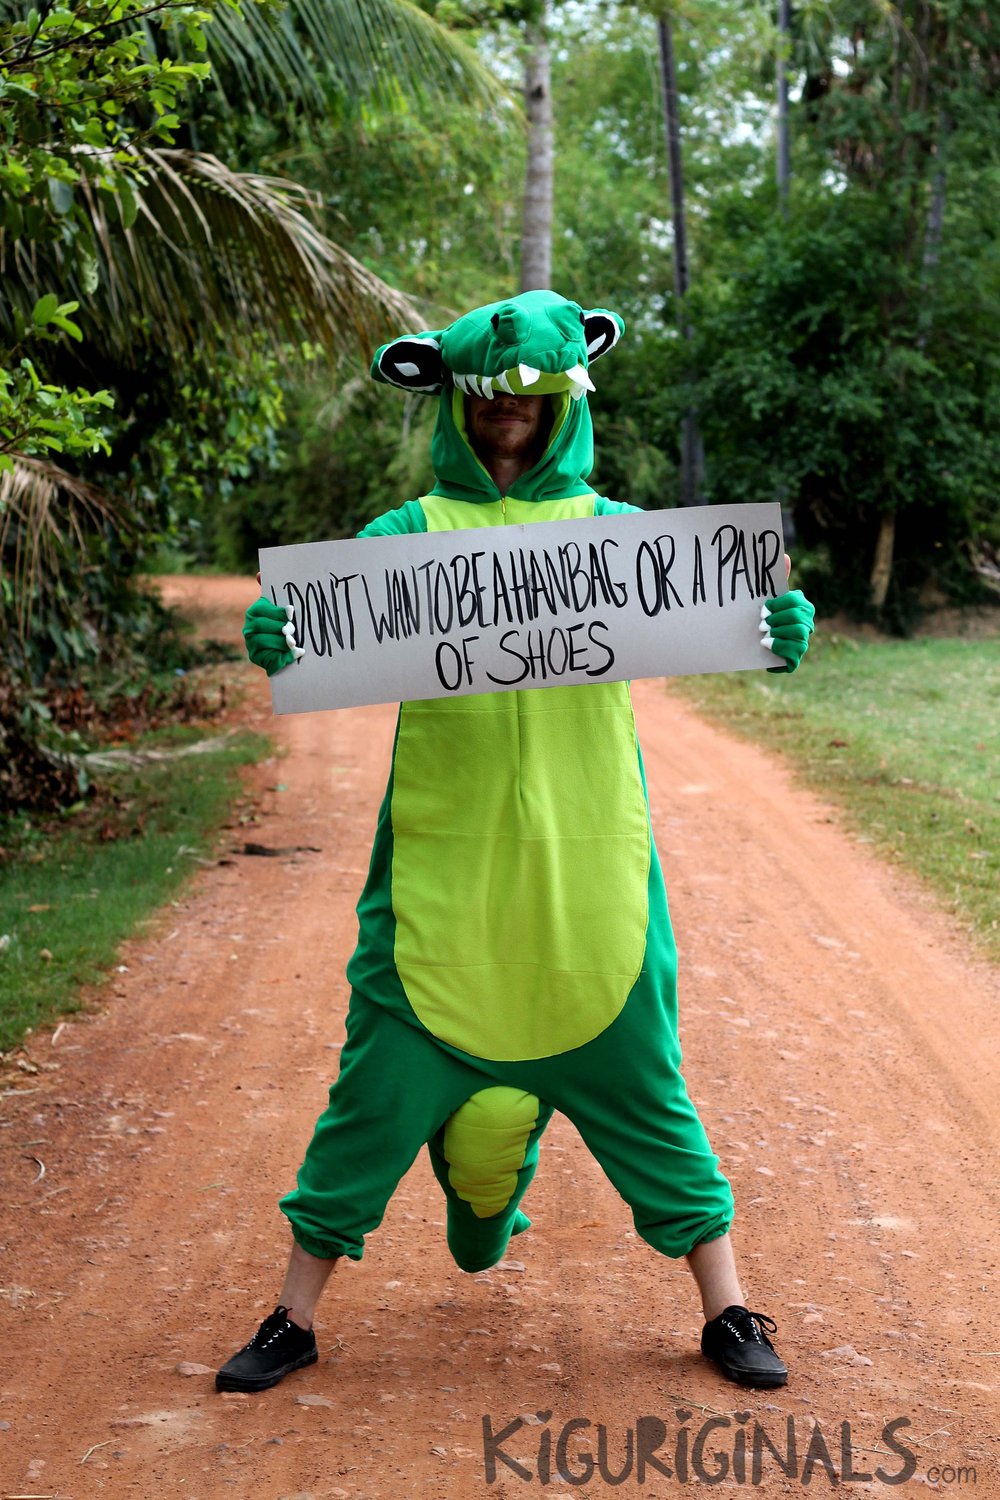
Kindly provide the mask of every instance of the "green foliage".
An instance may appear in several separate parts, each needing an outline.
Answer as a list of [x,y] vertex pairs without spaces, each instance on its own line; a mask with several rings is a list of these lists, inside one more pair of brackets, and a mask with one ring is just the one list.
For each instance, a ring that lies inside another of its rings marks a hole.
[[[137,214],[136,190],[141,178],[135,151],[142,139],[170,141],[179,121],[175,109],[191,84],[207,76],[207,64],[158,59],[149,46],[149,13],[161,29],[179,28],[192,48],[203,45],[202,27],[211,11],[174,0],[121,0],[111,9],[105,0],[72,0],[66,4],[29,10],[0,22],[0,194],[3,251],[23,270],[28,264],[30,245],[56,245],[84,285],[94,289],[98,253],[91,218],[81,197],[85,184],[114,201],[126,229]],[[36,300],[29,320],[15,304],[0,313],[0,338],[6,333],[6,347],[0,351],[0,451],[85,453],[107,448],[106,430],[92,419],[113,402],[106,391],[90,393],[46,382],[26,347],[58,337],[81,341],[80,325],[68,316],[80,307],[48,288]],[[141,104],[143,119],[138,123],[133,109]]]
[[439,111],[388,109],[368,100],[350,118],[289,122],[259,116],[252,120],[239,148],[250,161],[278,154],[300,183],[318,196],[338,224],[342,247],[393,285],[404,286],[423,312],[414,311],[412,326],[439,326],[462,307],[497,296],[498,283],[515,289],[517,272],[515,241],[519,223],[518,188],[524,144],[518,118],[510,107],[488,112],[452,101],[444,119]]
[[[149,509],[151,521],[145,540],[147,555],[177,552],[199,567],[212,563],[211,544],[220,508],[225,507],[239,483],[253,473],[272,473],[284,457],[278,438],[286,425],[284,372],[278,359],[259,338],[255,347],[240,356],[220,342],[212,356],[205,348],[172,378],[172,369],[157,368],[154,359],[146,388],[135,404],[133,433],[124,436],[116,448],[116,459]],[[135,437],[149,431],[156,433],[151,452],[136,449]],[[304,364],[315,358],[316,351],[306,344],[299,353]]]
[[[743,224],[729,243],[730,263],[718,256],[711,274],[702,277],[691,297],[698,408],[708,453],[709,496],[716,499],[757,500],[788,495],[804,542],[828,546],[842,598],[820,601],[833,608],[847,597],[862,603],[878,516],[888,508],[900,512],[898,587],[916,588],[937,547],[951,553],[986,524],[993,507],[995,446],[1000,434],[996,397],[999,369],[995,347],[980,337],[978,296],[943,296],[954,304],[940,330],[921,340],[919,326],[886,326],[886,305],[904,308],[912,295],[910,270],[897,259],[882,216],[844,200],[800,204],[787,226],[737,204]],[[950,246],[947,284],[971,273]],[[717,211],[724,224],[727,205]]]
[[541,0],[423,0],[423,8],[434,15],[443,25],[457,29],[488,29],[505,22],[518,23],[537,20],[542,10]]
[[[12,452],[77,454],[110,451],[106,426],[92,425],[94,420],[115,403],[108,391],[89,392],[81,387],[74,390],[43,380],[31,359],[20,353],[29,335],[25,329],[16,344],[7,349],[8,360],[16,361],[12,368],[0,369],[0,473],[13,467]],[[42,337],[47,323],[57,326],[80,338],[78,327],[71,323],[67,314],[77,308],[77,303],[57,304],[54,294],[49,294],[56,307],[50,317],[36,317],[32,331],[38,337]],[[46,298],[35,304],[36,315]]]
[[318,121],[349,118],[360,108],[371,106],[394,111],[416,106],[437,111],[458,105],[484,110],[495,108],[503,99],[506,89],[461,38],[432,14],[435,7],[416,4],[411,0],[287,0],[283,5],[251,5],[235,15],[219,10],[207,35],[208,51],[223,100],[244,118],[260,109],[269,117],[288,117],[301,111]]
[[624,7],[616,7],[603,16],[560,16],[553,68],[554,111],[559,144],[555,192],[554,279],[584,305],[606,305],[622,311],[630,324],[634,315],[644,320],[662,301],[669,265],[662,242],[662,223],[667,213],[667,189],[654,27]]
[[[3,196],[5,229],[14,241],[24,235],[37,242],[72,236],[82,264],[88,252],[86,215],[79,215],[77,188],[88,178],[99,189],[118,198],[125,228],[135,220],[135,147],[146,139],[170,142],[179,122],[176,109],[191,83],[207,77],[207,64],[159,59],[149,45],[149,16],[162,31],[179,28],[196,51],[204,47],[203,27],[212,11],[178,0],[118,0],[110,8],[106,0],[73,0],[55,8],[33,9],[6,21],[0,29],[0,95],[6,106],[0,117],[0,190]],[[141,103],[145,119],[138,130],[131,108]]]
[[370,518],[428,489],[433,481],[428,452],[437,404],[380,388],[360,377],[332,398],[318,382],[291,391],[289,402],[295,424],[283,434],[284,459],[278,471],[239,487],[229,504],[216,508],[207,527],[213,557],[225,568],[250,571],[256,566],[259,547],[355,535]]
[[0,1051],[20,1042],[25,1029],[81,1008],[81,988],[105,978],[122,940],[185,884],[199,858],[208,854],[238,791],[240,766],[257,760],[269,747],[260,737],[247,735],[219,742],[214,751],[118,771],[102,801],[92,805],[75,799],[60,817],[46,819],[33,814],[0,821]]

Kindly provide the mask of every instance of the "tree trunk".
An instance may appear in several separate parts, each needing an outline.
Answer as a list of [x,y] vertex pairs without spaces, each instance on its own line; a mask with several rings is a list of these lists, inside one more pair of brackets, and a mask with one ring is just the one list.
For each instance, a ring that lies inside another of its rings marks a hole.
[[675,293],[679,304],[681,327],[685,322],[683,307],[688,288],[688,263],[678,100],[672,36],[672,25],[669,19],[662,19],[658,22],[665,123],[670,181]]
[[548,0],[543,0],[538,18],[527,31],[528,49],[525,68],[525,103],[528,125],[521,264],[521,291],[551,287],[553,168],[553,128],[548,35]]
[[[679,328],[685,340],[691,339],[691,329],[687,318],[686,301],[689,281],[679,116],[671,20],[665,16],[658,23],[661,72],[670,182],[673,241],[674,286]],[[681,505],[699,504],[705,453],[693,402],[683,416],[681,438]]]
[[896,521],[896,513],[894,509],[883,513],[876,542],[873,564],[870,579],[870,602],[877,611],[884,607],[891,578]]
[[787,213],[787,205],[790,175],[790,147],[788,109],[787,49],[790,31],[790,0],[778,0],[778,51],[776,73],[777,111],[777,144],[776,177],[779,202],[783,213]]

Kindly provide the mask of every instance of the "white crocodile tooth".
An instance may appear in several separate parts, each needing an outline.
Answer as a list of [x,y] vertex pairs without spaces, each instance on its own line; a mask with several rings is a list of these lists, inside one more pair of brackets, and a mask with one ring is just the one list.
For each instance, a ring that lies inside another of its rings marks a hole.
[[761,646],[768,650],[772,650],[774,643],[773,639],[770,634],[763,636],[760,642]]
[[296,660],[299,659],[305,655],[305,648],[292,644],[290,648]]
[[595,388],[585,367],[577,363],[577,365],[565,372],[572,381],[581,385],[588,391],[594,391]]
[[292,620],[294,616],[294,606],[291,604],[285,604],[284,607],[287,619]]
[[762,621],[766,621],[769,613],[767,604],[765,601],[761,606],[760,617]]
[[281,634],[290,642],[294,641],[295,629],[294,624],[290,621],[282,627]]
[[510,386],[508,378],[508,372],[504,371],[499,375],[494,378],[494,389],[499,389],[509,394],[515,394]]
[[528,386],[537,382],[542,372],[536,368],[522,363],[518,365],[518,372],[520,380],[523,386]]
[[770,624],[766,617],[759,622],[758,629],[762,634],[770,632]]
[[585,396],[585,390],[583,386],[573,381],[569,388],[569,393],[572,400],[578,401]]
[[466,381],[467,389],[470,393],[479,396],[483,395],[479,386],[479,377],[470,374],[465,377]]
[[493,400],[494,392],[492,378],[486,375],[478,377],[481,387],[481,392],[482,396],[489,400]]

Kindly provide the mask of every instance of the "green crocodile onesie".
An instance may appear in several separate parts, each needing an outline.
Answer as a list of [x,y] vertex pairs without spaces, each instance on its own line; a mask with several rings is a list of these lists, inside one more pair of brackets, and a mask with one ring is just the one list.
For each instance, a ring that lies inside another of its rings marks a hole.
[[[733,1199],[685,1089],[677,1040],[676,955],[661,873],[651,834],[643,770],[627,683],[596,683],[402,703],[388,787],[380,812],[368,876],[359,904],[359,941],[346,971],[352,990],[341,1069],[300,1171],[297,1189],[281,1201],[299,1243],[313,1255],[361,1257],[364,1236],[379,1224],[392,1192],[424,1143],[447,1199],[449,1246],[460,1267],[477,1271],[495,1263],[528,1220],[518,1207],[537,1164],[539,1137],[555,1108],[568,1116],[630,1207],[639,1233],[659,1251],[677,1257],[728,1230]],[[616,314],[587,311],[551,292],[534,292],[476,310],[444,330],[396,340],[377,352],[374,378],[441,396],[432,452],[436,481],[431,493],[382,516],[360,534],[372,536],[615,515],[634,508],[596,496],[584,482],[593,465],[588,366],[616,343],[623,326]],[[502,391],[549,396],[553,421],[544,455],[504,496],[466,440],[464,397]]]

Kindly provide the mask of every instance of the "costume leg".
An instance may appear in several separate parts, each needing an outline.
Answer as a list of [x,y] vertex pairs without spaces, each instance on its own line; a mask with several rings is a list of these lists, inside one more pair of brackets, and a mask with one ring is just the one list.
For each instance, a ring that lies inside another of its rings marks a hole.
[[670,1003],[662,1004],[654,987],[640,979],[621,1014],[602,1035],[579,1049],[552,1060],[505,1065],[501,1076],[536,1090],[575,1124],[588,1147],[632,1210],[637,1232],[656,1249],[671,1257],[682,1257],[699,1244],[726,1233],[733,1218],[733,1197],[689,1096],[680,1067],[680,1049],[670,1019]]
[[343,1255],[360,1260],[365,1236],[379,1225],[389,1199],[418,1152],[469,1096],[484,1086],[484,1073],[437,1045],[429,1035],[355,992],[351,1001],[339,1076],[330,1091],[328,1108],[319,1119],[298,1175],[298,1187],[279,1202],[297,1241],[308,1253],[325,1259]]
[[652,848],[648,887],[649,917],[643,966],[621,1013],[606,1031],[586,1045],[558,1059],[550,1081],[538,1079],[539,1093],[575,1123],[587,1145],[631,1208],[637,1232],[658,1251],[676,1258],[726,1233],[733,1219],[733,1197],[688,1094],[681,1068],[681,1051],[677,1034],[677,959],[660,864]]
[[512,1234],[522,1233],[531,1223],[518,1207],[537,1167],[539,1139],[553,1112],[533,1095],[509,1087],[486,1087],[470,1097],[427,1144],[432,1164],[447,1199],[448,1244],[454,1259],[461,1269],[471,1272],[487,1269],[502,1259]]

